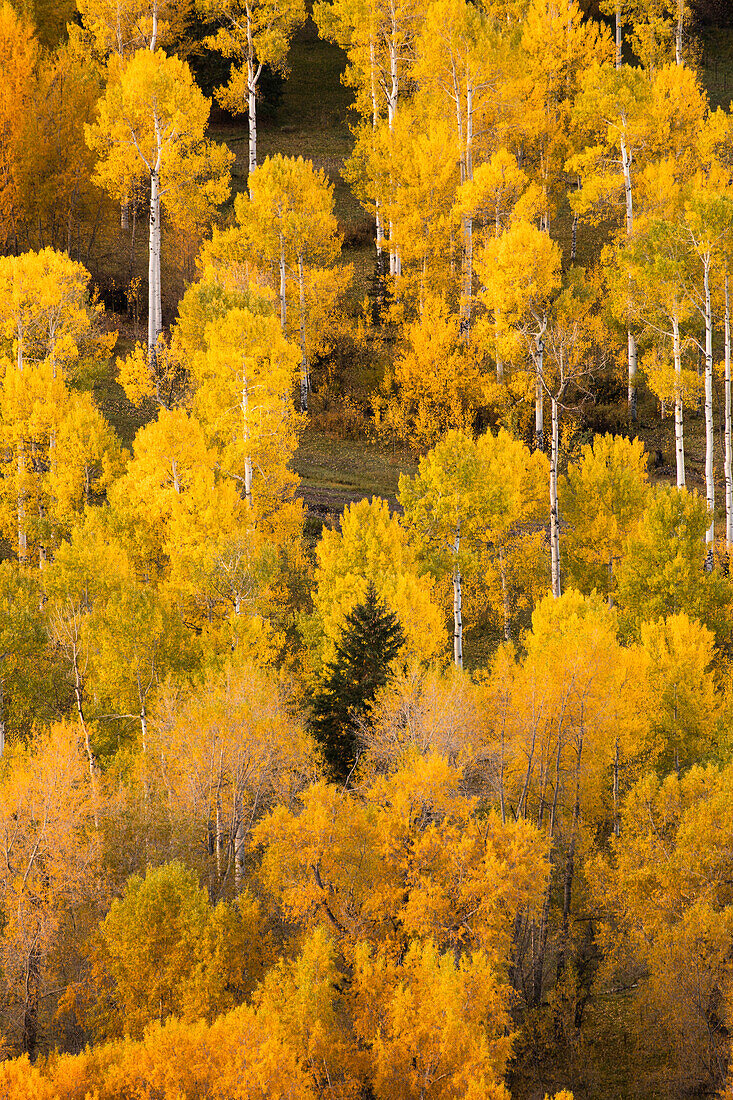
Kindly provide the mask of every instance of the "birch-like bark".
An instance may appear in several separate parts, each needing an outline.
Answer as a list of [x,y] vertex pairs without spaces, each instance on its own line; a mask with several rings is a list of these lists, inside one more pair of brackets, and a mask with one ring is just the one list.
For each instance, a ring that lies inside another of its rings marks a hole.
[[537,342],[537,356],[535,385],[536,389],[535,398],[535,446],[538,451],[544,451],[544,394],[542,381],[543,371],[544,344],[541,335]]
[[674,411],[675,421],[676,480],[678,489],[685,488],[684,436],[683,425],[682,381],[681,374],[681,348],[678,318],[674,315],[672,319],[673,329],[673,353],[675,376],[675,407]]
[[726,540],[728,556],[733,548],[733,454],[731,428],[731,340],[729,278],[727,271],[724,278],[725,301],[724,331],[725,407],[725,453],[724,466],[726,505]]
[[[631,422],[636,422],[637,418],[637,351],[635,335],[629,326],[628,333],[628,402],[629,418]],[[633,234],[633,197],[631,179],[631,158],[627,150],[625,138],[622,132],[620,139],[620,145],[624,183],[626,226],[627,239]]]
[[496,365],[496,375],[497,383],[501,385],[504,381],[504,364],[499,349],[500,333],[501,315],[498,309],[495,313],[495,325]]
[[558,417],[558,401],[552,397],[552,425],[550,467],[550,531],[552,590],[554,598],[559,598],[561,593],[558,495],[557,490],[557,467],[559,446]]
[[500,546],[498,555],[502,589],[502,596],[504,623],[504,641],[511,641],[511,612],[506,574],[506,568],[504,556],[502,548]]
[[248,384],[246,362],[243,362],[243,373],[241,403],[242,419],[242,434],[244,450],[244,474],[245,500],[248,506],[252,508],[252,463],[250,447],[249,400]]
[[683,33],[684,9],[684,0],[677,0],[678,17],[677,22],[675,38],[675,61],[677,66],[683,65],[682,49]]
[[[378,281],[377,292],[378,300],[381,304],[382,290],[381,282],[383,277],[383,232],[381,210],[381,196],[375,195],[375,202],[376,242],[377,264],[377,277]],[[370,57],[370,68],[373,134],[377,131],[379,120],[379,113],[376,84],[376,67],[374,38],[370,35],[369,45]]]
[[617,0],[615,11],[615,66],[617,70],[621,68],[622,64],[622,34],[621,11],[621,6],[619,0]]
[[156,1],[152,7],[152,25],[151,38],[149,46],[150,51],[154,53],[157,47],[158,23],[158,6]]
[[[17,467],[18,557],[20,563],[25,564],[27,560],[26,498],[26,467],[25,442],[21,436],[18,444]],[[22,322],[19,322],[17,337],[17,365],[19,373],[22,374],[24,369],[24,334]]]
[[148,351],[151,364],[155,361],[157,342],[162,330],[161,278],[160,273],[161,246],[160,207],[160,181],[159,177],[160,161],[160,137],[158,137],[159,145],[157,162],[150,175],[151,190],[150,203],[149,260],[148,283]]
[[712,344],[713,330],[710,284],[710,258],[704,258],[704,289],[705,347],[705,377],[704,381],[706,449],[705,456],[706,499],[710,517],[710,523],[706,533],[706,570],[711,572],[713,565],[714,533],[714,512],[715,500],[713,466],[714,443],[713,402],[713,348]]
[[235,822],[233,844],[234,842],[234,860],[235,892],[237,896],[241,893],[244,879],[244,862],[246,842],[241,795],[238,791],[235,797]]
[[284,335],[286,331],[287,310],[286,303],[286,276],[285,253],[285,242],[284,235],[280,233],[280,256],[279,265],[280,287],[280,310],[281,328]]
[[462,599],[460,567],[458,558],[460,546],[460,520],[456,527],[456,533],[453,547],[454,557],[453,585],[454,595],[454,662],[457,668],[463,668],[462,637]]
[[[462,292],[461,331],[463,338],[467,341],[469,337],[472,311],[473,271],[473,219],[470,213],[463,215],[464,255],[464,280]],[[473,87],[467,78],[466,85],[465,151],[463,162],[463,182],[473,180],[472,144],[473,132]],[[459,107],[458,112],[459,127],[461,122]]]
[[300,254],[298,258],[299,281],[300,325],[301,353],[300,412],[307,411],[309,380],[308,363],[306,351],[305,326],[305,302],[303,258]]

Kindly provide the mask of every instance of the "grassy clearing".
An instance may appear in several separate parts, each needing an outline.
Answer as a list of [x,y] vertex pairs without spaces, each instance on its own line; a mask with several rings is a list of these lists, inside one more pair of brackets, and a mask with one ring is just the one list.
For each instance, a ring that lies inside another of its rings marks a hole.
[[302,437],[294,458],[293,467],[301,479],[299,494],[306,503],[310,515],[319,528],[325,524],[333,526],[346,505],[366,497],[379,496],[387,499],[392,509],[396,508],[399,477],[401,473],[414,474],[416,465],[411,455],[395,450],[389,450],[372,443],[334,438],[307,428]]

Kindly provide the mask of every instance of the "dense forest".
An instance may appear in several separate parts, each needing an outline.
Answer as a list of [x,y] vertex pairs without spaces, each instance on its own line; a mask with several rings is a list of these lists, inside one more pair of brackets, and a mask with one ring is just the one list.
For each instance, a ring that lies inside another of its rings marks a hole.
[[733,465],[730,302],[733,250],[733,11],[715,0],[292,0],[0,0],[0,1100],[572,1100],[733,1098]]

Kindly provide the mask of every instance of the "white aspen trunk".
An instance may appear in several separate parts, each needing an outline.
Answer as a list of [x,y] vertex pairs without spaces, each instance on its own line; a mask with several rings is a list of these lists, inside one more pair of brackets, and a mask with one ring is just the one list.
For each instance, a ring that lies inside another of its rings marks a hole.
[[673,327],[673,352],[675,375],[675,435],[676,473],[677,489],[685,488],[685,471],[683,425],[682,385],[681,376],[681,351],[678,319],[675,315],[672,319]]
[[615,66],[617,70],[621,68],[622,64],[622,32],[621,9],[620,0],[617,0],[615,11]]
[[[26,502],[26,468],[25,443],[22,436],[18,443],[17,468],[17,495],[18,527],[18,559],[21,564],[25,564],[27,560]],[[24,331],[21,321],[18,326],[17,339],[17,365],[19,373],[23,374],[24,366]]]
[[682,49],[684,10],[684,0],[678,0],[677,5],[678,15],[675,39],[675,61],[677,66],[683,65]]
[[714,534],[714,513],[715,499],[713,470],[714,444],[713,405],[713,348],[712,343],[713,329],[710,284],[710,260],[708,256],[704,260],[705,329],[705,376],[704,380],[706,448],[705,457],[706,499],[710,517],[710,523],[706,533],[706,571],[712,570],[713,564]]
[[260,64],[255,71],[255,54],[252,35],[252,19],[248,6],[247,11],[247,31],[248,47],[247,70],[248,112],[249,158],[248,172],[251,174],[257,166],[257,129],[256,106],[256,90],[262,66]]
[[157,0],[153,3],[152,10],[152,30],[150,44],[149,48],[151,52],[155,52],[157,46],[158,26],[158,9]]
[[148,297],[148,350],[150,362],[155,362],[158,337],[162,331],[162,320],[160,258],[161,235],[160,228],[160,184],[157,166],[151,173],[150,222],[149,246]]
[[506,569],[504,555],[501,546],[499,549],[499,564],[502,588],[502,597],[504,621],[504,641],[511,641],[511,612],[506,574]]
[[286,331],[287,310],[286,303],[286,275],[284,235],[280,233],[280,258],[279,263],[280,285],[280,311],[281,327],[284,335]]
[[724,279],[725,297],[724,337],[725,345],[724,357],[725,361],[725,455],[724,466],[726,505],[726,537],[727,551],[729,555],[733,546],[733,454],[731,430],[731,340],[729,282],[727,271]]
[[458,559],[460,544],[460,520],[457,525],[453,549],[454,557],[453,587],[454,593],[454,662],[457,667],[462,669],[463,665],[462,638],[462,598],[460,569]]
[[[473,263],[473,217],[468,213],[464,218],[464,281],[462,295],[463,302],[462,307],[461,331],[466,342],[469,338],[472,309]],[[473,180],[472,151],[473,121],[473,87],[467,78],[466,85],[465,153],[463,168],[464,181]]]
[[309,382],[308,363],[306,351],[305,328],[305,302],[304,279],[303,258],[300,254],[298,258],[299,279],[300,323],[301,353],[301,381],[300,404],[301,412],[307,412]]
[[244,461],[244,472],[245,500],[248,506],[252,508],[252,462],[250,450],[249,400],[246,361],[243,359],[243,373],[241,402],[242,418],[242,433],[245,456]]
[[637,418],[637,384],[638,362],[636,338],[634,333],[629,328],[628,335],[628,401],[629,417],[632,422],[636,422]]
[[[395,43],[396,33],[395,14],[393,6],[392,11],[392,34],[389,41],[390,79],[391,84],[387,94],[388,126],[391,135],[393,130],[398,100],[399,88],[397,48]],[[390,275],[396,277],[401,275],[401,263],[399,255],[393,244],[394,239],[393,224],[390,218],[389,226],[390,248]]]
[[535,397],[535,446],[538,451],[544,451],[544,397],[542,381],[543,367],[543,358],[544,346],[541,336],[538,341],[535,386],[536,390]]
[[[370,57],[370,73],[373,133],[377,131],[379,119],[379,111],[377,98],[375,48],[374,38],[370,35],[369,45]],[[383,234],[380,197],[376,195],[375,201],[376,244],[377,260],[377,275],[380,285],[383,272],[383,256]],[[381,284],[378,288],[378,294],[381,299]]]
[[141,744],[143,756],[147,757],[148,736],[147,719],[146,708],[143,701],[141,708],[140,716],[141,730]]
[[129,214],[130,204],[128,200],[123,200],[120,205],[120,228],[123,230],[129,230]]
[[552,397],[552,420],[550,470],[550,529],[552,592],[554,597],[559,598],[561,594],[560,569],[559,520],[557,485],[557,470],[559,443],[558,418],[558,401]]
[[579,220],[579,216],[577,212],[573,214],[571,238],[571,264],[575,264],[577,256],[577,229]]
[[[635,336],[629,327],[628,334],[628,402],[629,418],[631,422],[636,422],[637,418],[637,352]],[[631,159],[627,150],[625,137],[623,132],[620,139],[620,146],[624,184],[626,228],[627,238],[633,234],[633,197],[631,179]]]
[[241,796],[238,792],[235,798],[235,818],[234,841],[234,859],[235,893],[238,897],[242,890],[244,871],[245,833]]

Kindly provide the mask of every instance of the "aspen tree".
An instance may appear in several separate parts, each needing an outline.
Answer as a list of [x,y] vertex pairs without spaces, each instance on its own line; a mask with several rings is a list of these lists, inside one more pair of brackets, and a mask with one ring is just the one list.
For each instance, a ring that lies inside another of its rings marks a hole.
[[227,311],[223,318],[213,320],[205,331],[206,352],[200,367],[195,370],[198,386],[194,403],[209,437],[219,451],[220,469],[225,477],[232,478],[240,485],[245,504],[258,516],[266,515],[292,493],[294,477],[286,466],[296,445],[300,422],[291,405],[290,394],[298,362],[298,350],[283,337],[277,318],[259,302],[252,301]]
[[[456,193],[456,209],[462,214],[468,209],[475,226],[483,226],[484,240],[493,234],[497,238],[508,226],[510,218],[523,217],[530,221],[538,212],[540,197],[537,187],[528,187],[529,177],[519,166],[515,155],[503,147],[492,154],[491,160],[476,166],[473,179],[460,186]],[[500,348],[501,334],[501,309],[494,316],[496,375],[497,383],[504,382],[504,363]]]
[[190,0],[179,3],[168,0],[79,0],[78,7],[82,27],[72,29],[73,37],[81,38],[81,44],[89,47],[93,56],[109,66],[110,75],[113,80],[121,67],[136,51],[146,49],[154,52],[182,36],[191,8]]
[[671,341],[675,376],[674,390],[675,402],[675,444],[677,488],[685,488],[685,472],[683,412],[685,389],[683,366],[684,338],[681,327],[691,315],[693,307],[686,284],[685,269],[687,258],[686,242],[680,226],[673,222],[647,222],[628,247],[626,257],[621,258],[620,297],[628,291],[631,295],[631,315],[652,331]]
[[528,349],[535,366],[535,445],[538,450],[544,450],[544,389],[542,381],[544,366],[544,340],[548,324],[550,303],[560,286],[561,255],[557,244],[527,221],[517,218],[502,235],[487,242],[477,257],[477,270],[484,285],[484,300],[501,323],[500,346],[503,342],[513,357],[518,357],[521,342]]
[[[642,71],[626,66],[618,70],[596,64],[590,68],[581,80],[580,90],[573,107],[573,124],[588,134],[593,144],[567,162],[568,168],[582,179],[582,188],[571,197],[571,207],[582,215],[622,189],[625,214],[625,235],[630,238],[634,230],[634,189],[632,179],[632,165],[636,165],[649,140],[649,87]],[[630,421],[636,421],[637,356],[636,337],[630,326],[627,333],[628,351],[628,404]]]
[[234,156],[225,147],[203,140],[210,104],[197,89],[187,64],[176,57],[168,57],[161,51],[139,50],[122,68],[118,82],[111,82],[100,104],[97,123],[87,128],[87,141],[100,157],[95,180],[123,201],[134,182],[144,180],[150,184],[150,216],[148,294],[148,350],[151,361],[155,358],[157,341],[163,330],[160,265],[161,255],[161,201],[171,206],[185,192],[195,193],[211,206],[224,201],[228,193],[230,164]]
[[626,551],[618,570],[618,599],[621,625],[628,636],[638,636],[640,624],[681,613],[698,620],[714,631],[718,644],[727,635],[731,601],[731,590],[728,580],[715,572],[709,573],[704,570],[706,549],[703,535],[710,523],[705,500],[685,491],[669,486],[658,488],[643,514],[636,530],[629,538]]
[[523,61],[522,81],[526,91],[526,106],[520,123],[529,148],[533,174],[543,193],[543,208],[541,212],[541,226],[548,234],[559,197],[555,191],[567,150],[570,109],[588,68],[611,60],[612,44],[606,27],[584,17],[576,0],[532,0],[522,30],[521,54]]
[[207,19],[214,19],[221,23],[219,30],[205,40],[205,44],[233,61],[229,83],[216,91],[216,98],[223,107],[235,114],[247,110],[249,130],[249,157],[248,170],[251,176],[257,166],[257,126],[256,107],[259,82],[265,65],[287,76],[287,55],[293,33],[307,19],[304,0],[196,0],[198,9]]
[[[475,132],[477,119],[482,119],[488,102],[496,93],[496,65],[492,57],[494,44],[487,19],[480,10],[461,0],[436,0],[428,6],[424,25],[417,41],[414,74],[423,94],[433,97],[441,96],[445,101],[444,115],[452,120],[453,142],[459,169],[459,184],[470,183],[474,176]],[[471,322],[473,291],[473,220],[469,207],[461,212],[461,230],[463,241],[462,277],[460,292],[461,333],[464,340],[468,338]]]
[[704,342],[696,341],[705,358],[704,393],[705,425],[705,476],[707,504],[711,520],[706,536],[707,553],[706,568],[711,570],[713,562],[715,491],[713,464],[714,441],[713,406],[713,283],[714,267],[724,241],[733,227],[733,198],[701,179],[697,179],[690,190],[685,206],[681,228],[688,245],[693,268],[687,279],[691,301],[704,324]]
[[[356,108],[365,120],[358,132],[357,149],[362,143],[369,148],[383,118],[390,134],[393,130],[399,101],[409,84],[414,58],[414,40],[424,13],[414,0],[323,0],[314,6],[314,18],[321,34],[346,50],[349,61],[345,76],[346,80],[356,91]],[[388,177],[383,180],[370,180],[373,190],[366,202],[368,208],[374,208],[377,224],[377,262],[381,269],[382,246],[386,237],[389,251],[389,275],[401,276],[400,257],[391,240],[395,232],[394,223],[382,218],[383,190],[389,190],[391,183]]]
[[46,549],[38,531],[44,524],[44,498],[49,488],[44,475],[57,463],[56,435],[69,400],[64,379],[85,352],[93,356],[108,353],[115,337],[99,337],[96,330],[102,307],[90,303],[88,290],[89,274],[81,265],[52,250],[0,259],[0,339],[7,353],[3,358],[2,399],[2,430],[15,467],[13,488],[7,483],[5,492],[14,496],[13,518],[20,561],[27,560],[29,549],[29,534],[43,564]]
[[11,249],[18,251],[22,214],[21,174],[24,136],[24,121],[32,99],[34,76],[39,57],[39,49],[31,24],[20,17],[9,3],[3,2],[0,12],[0,74],[3,86],[3,96],[0,105],[0,242],[5,252]]
[[594,437],[592,445],[584,445],[579,460],[568,465],[567,475],[559,480],[560,507],[566,525],[563,556],[571,583],[580,590],[588,593],[593,589],[606,593],[612,606],[617,582],[617,569],[624,552],[627,538],[633,533],[648,501],[647,455],[641,442],[607,434]]
[[[278,155],[265,160],[249,177],[249,196],[238,196],[235,203],[238,227],[219,236],[212,248],[225,263],[228,254],[240,256],[264,268],[277,269],[281,328],[300,344],[300,410],[306,412],[310,381],[309,372],[308,345],[313,342],[307,301],[308,275],[315,269],[333,264],[339,252],[338,229],[333,210],[333,185],[328,182],[323,170],[315,170],[311,161]],[[288,280],[294,278],[297,285],[296,324],[288,324]]]
[[16,745],[7,754],[0,784],[0,850],[2,854],[0,897],[4,918],[0,944],[3,1031],[17,1048],[35,1058],[44,1039],[44,1029],[67,983],[59,958],[65,951],[64,935],[72,924],[79,934],[91,929],[103,894],[99,842],[93,827],[94,804],[77,727],[70,724],[56,724],[47,731],[37,731],[27,745]]
[[390,185],[383,195],[382,210],[393,226],[391,240],[401,256],[403,282],[401,293],[416,300],[420,317],[426,314],[426,303],[440,292],[452,296],[454,281],[445,261],[453,231],[451,204],[458,178],[453,129],[443,118],[423,115],[423,103],[403,105],[391,130],[381,127],[374,142],[369,171],[378,177],[389,177]]

